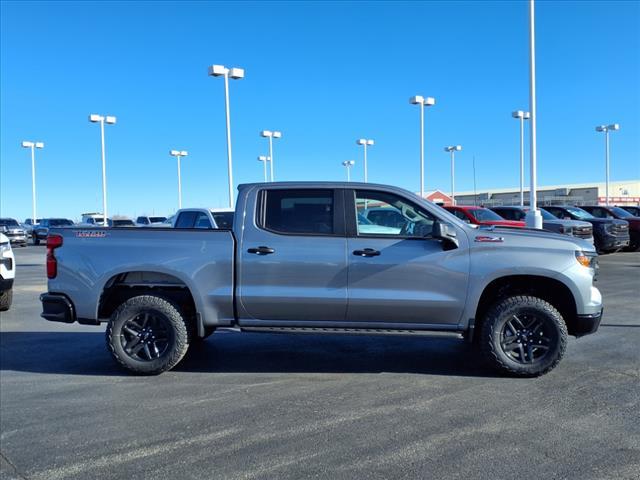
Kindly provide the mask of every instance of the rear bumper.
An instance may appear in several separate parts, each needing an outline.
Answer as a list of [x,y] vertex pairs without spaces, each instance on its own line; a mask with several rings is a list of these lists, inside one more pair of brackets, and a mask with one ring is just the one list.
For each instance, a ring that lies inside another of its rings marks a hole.
[[40,295],[40,300],[42,303],[43,311],[41,315],[44,318],[51,321],[66,323],[74,323],[76,319],[74,306],[70,300],[65,295],[50,293],[45,293]]
[[71,300],[66,295],[57,293],[45,293],[40,295],[40,300],[42,303],[43,311],[41,314],[42,317],[50,321],[65,323],[73,323],[77,321],[78,323],[88,325],[100,325],[99,321],[93,319],[77,318],[74,306]]

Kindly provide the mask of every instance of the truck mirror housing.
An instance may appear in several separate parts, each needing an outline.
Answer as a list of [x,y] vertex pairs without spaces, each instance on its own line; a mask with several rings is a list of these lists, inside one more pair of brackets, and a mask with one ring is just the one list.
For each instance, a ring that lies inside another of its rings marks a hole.
[[436,220],[433,225],[432,234],[432,238],[438,239],[442,241],[443,250],[450,250],[459,247],[459,243],[455,229],[450,223],[444,222],[440,220]]

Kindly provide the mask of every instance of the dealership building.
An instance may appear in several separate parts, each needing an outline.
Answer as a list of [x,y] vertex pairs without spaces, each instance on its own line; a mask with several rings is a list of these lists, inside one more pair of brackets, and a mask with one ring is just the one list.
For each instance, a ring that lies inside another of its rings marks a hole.
[[[551,186],[542,186],[537,189],[538,202],[539,206],[568,204],[577,205],[588,205],[605,204],[605,182],[593,182],[589,183],[557,185]],[[519,188],[506,188],[502,189],[481,189],[474,193],[473,191],[455,192],[456,205],[481,205],[485,206],[518,205],[520,196]],[[609,186],[610,205],[640,205],[640,179],[623,181],[610,181]],[[428,193],[432,200],[436,197],[442,197],[441,203],[451,204],[450,196],[437,191]],[[529,200],[529,190],[525,187],[525,205]]]

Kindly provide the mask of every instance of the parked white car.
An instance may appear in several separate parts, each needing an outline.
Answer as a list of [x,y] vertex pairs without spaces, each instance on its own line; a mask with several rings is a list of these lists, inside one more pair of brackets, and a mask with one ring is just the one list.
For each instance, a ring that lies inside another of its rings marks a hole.
[[174,217],[173,228],[188,228],[211,229],[231,229],[233,225],[234,210],[227,208],[212,209],[200,208],[187,208],[178,210]]
[[15,258],[8,237],[2,233],[0,233],[0,311],[4,311],[9,310],[12,302],[12,288],[15,276]]

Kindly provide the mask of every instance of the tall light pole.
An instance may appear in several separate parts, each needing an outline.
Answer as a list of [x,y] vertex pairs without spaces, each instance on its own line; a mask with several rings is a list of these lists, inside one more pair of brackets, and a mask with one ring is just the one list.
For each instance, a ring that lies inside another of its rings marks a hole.
[[536,112],[536,86],[535,63],[535,11],[534,0],[529,0],[529,17],[530,63],[530,148],[530,192],[529,209],[525,216],[526,225],[531,228],[542,229],[542,217],[537,205],[537,160],[536,137],[536,123],[537,119]]
[[370,139],[359,139],[355,142],[359,145],[362,145],[364,149],[364,182],[366,183],[368,182],[367,161],[367,147],[369,146],[373,146],[374,144],[374,140]]
[[229,91],[229,76],[233,79],[241,79],[245,77],[244,69],[238,68],[227,68],[221,65],[213,65],[209,67],[208,75],[217,77],[224,76],[225,100],[226,124],[228,168],[229,207],[233,209],[234,203],[233,179],[232,158],[231,133],[230,118]]
[[270,168],[271,182],[275,181],[274,180],[273,151],[273,138],[278,138],[278,139],[282,137],[282,133],[279,131],[262,130],[260,133],[261,136],[269,139],[269,154]]
[[36,194],[35,171],[35,148],[42,149],[45,147],[43,142],[22,141],[22,147],[31,149],[32,178],[32,225],[36,225]]
[[512,112],[512,117],[520,120],[520,206],[523,207],[524,205],[524,120],[528,120],[530,117],[530,112],[520,110]]
[[265,184],[267,181],[268,183],[267,170],[267,164],[270,160],[270,157],[268,156],[259,156],[257,160],[263,163],[264,179]]
[[182,207],[182,199],[181,178],[181,158],[188,156],[188,152],[183,150],[181,151],[175,150],[171,150],[170,155],[177,158],[178,190],[178,206],[180,210]]
[[609,158],[609,131],[616,131],[620,129],[619,124],[611,124],[609,125],[601,125],[596,127],[596,132],[605,132],[605,170],[606,174],[605,191],[605,195],[606,197],[605,202],[606,206],[609,206],[609,181],[610,183],[609,174],[609,167],[610,163]]
[[348,161],[343,161],[342,164],[346,169],[347,175],[347,181],[349,182],[351,181],[350,172],[351,168],[355,163],[355,161],[351,160],[346,160]]
[[455,152],[460,150],[461,152],[462,148],[459,144],[455,146],[448,146],[444,148],[445,151],[450,152],[451,166],[451,193],[452,205],[456,205],[455,198]]
[[410,98],[409,103],[420,106],[420,194],[421,198],[424,198],[424,106],[431,106],[435,105],[435,99],[432,97],[425,97],[418,95]]
[[89,115],[89,121],[93,123],[99,123],[101,131],[101,146],[102,168],[102,182],[103,204],[103,226],[107,226],[107,220],[108,216],[107,207],[107,199],[106,176],[105,144],[104,125],[105,123],[112,125],[116,123],[116,116],[105,116],[94,114]]

